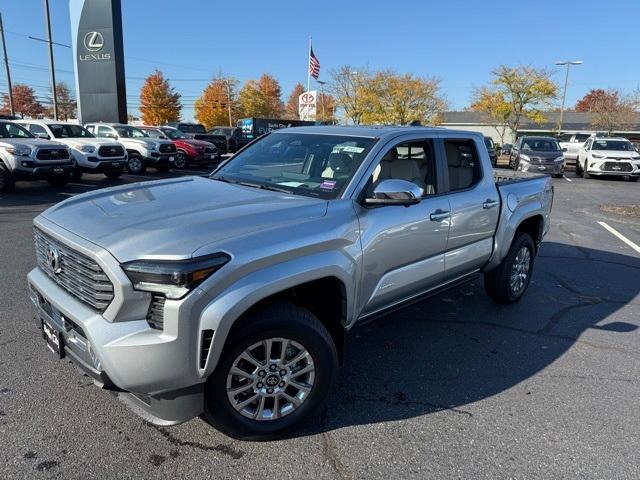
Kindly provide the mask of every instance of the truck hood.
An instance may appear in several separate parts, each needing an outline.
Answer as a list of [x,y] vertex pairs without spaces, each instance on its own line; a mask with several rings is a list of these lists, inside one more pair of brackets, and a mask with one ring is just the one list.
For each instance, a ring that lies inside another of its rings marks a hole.
[[328,202],[324,200],[284,194],[231,184],[200,177],[182,177],[184,178],[139,183],[89,192],[66,200],[45,211],[42,216],[64,229],[106,249],[121,262],[144,258],[171,259],[191,257],[195,251],[204,247],[212,253],[226,245],[258,232],[267,234],[270,229],[293,229],[297,224],[321,217],[326,213]]
[[66,145],[58,142],[45,139],[35,138],[2,138],[0,141],[0,147],[8,147],[25,146],[31,148],[35,147],[44,148],[59,148]]
[[108,145],[119,146],[120,144],[113,140],[97,138],[66,138],[57,140],[73,148],[79,148],[86,145],[98,147]]
[[155,144],[159,145],[164,144],[172,144],[171,141],[153,138],[144,139],[134,138],[129,138],[121,137],[117,140],[125,145],[133,146],[131,145],[138,145],[148,149],[150,144]]
[[520,152],[522,155],[526,155],[531,158],[537,158],[545,160],[554,159],[563,156],[564,152],[556,150],[554,151],[540,151],[528,150],[524,150]]

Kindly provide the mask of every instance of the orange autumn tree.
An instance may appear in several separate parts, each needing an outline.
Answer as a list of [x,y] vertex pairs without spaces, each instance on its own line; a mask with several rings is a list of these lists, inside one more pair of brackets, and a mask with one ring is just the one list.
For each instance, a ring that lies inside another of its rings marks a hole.
[[139,109],[141,113],[143,122],[148,125],[161,125],[168,122],[179,121],[182,107],[180,101],[181,96],[171,86],[169,82],[160,71],[156,69],[152,74],[147,77],[140,91],[140,105]]

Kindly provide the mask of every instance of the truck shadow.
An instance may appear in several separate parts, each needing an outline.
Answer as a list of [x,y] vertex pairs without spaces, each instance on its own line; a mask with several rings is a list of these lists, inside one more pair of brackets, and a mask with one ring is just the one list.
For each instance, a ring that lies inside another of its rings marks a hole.
[[[324,415],[301,434],[310,434],[328,431],[346,426],[400,420],[446,410],[459,415],[473,417],[473,408],[466,406],[521,384],[547,367],[562,355],[589,330],[598,330],[597,337],[590,336],[589,346],[596,357],[600,348],[620,348],[619,336],[635,331],[639,326],[615,319],[616,312],[631,302],[639,293],[640,258],[552,242],[545,242],[537,259],[532,283],[524,298],[514,306],[496,306],[484,293],[481,279],[413,306],[355,330],[350,336],[338,383]],[[528,393],[522,386],[522,396]]]

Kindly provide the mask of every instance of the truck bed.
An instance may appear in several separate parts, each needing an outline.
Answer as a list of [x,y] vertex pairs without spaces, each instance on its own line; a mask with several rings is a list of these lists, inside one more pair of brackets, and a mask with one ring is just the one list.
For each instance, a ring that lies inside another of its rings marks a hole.
[[497,186],[501,185],[521,182],[530,180],[536,178],[544,178],[548,176],[542,174],[529,172],[515,171],[511,169],[505,168],[494,168],[493,171],[494,180]]

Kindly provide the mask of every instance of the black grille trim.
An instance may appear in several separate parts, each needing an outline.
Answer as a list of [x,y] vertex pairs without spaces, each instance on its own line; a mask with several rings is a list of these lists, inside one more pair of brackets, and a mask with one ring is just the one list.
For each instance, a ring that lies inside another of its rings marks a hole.
[[149,309],[147,313],[146,319],[149,325],[154,329],[163,330],[164,324],[164,307],[166,299],[162,296],[158,295],[153,295],[151,303]]
[[159,152],[162,153],[174,153],[176,152],[176,148],[174,144],[172,143],[170,144],[161,144],[159,147]]
[[61,160],[68,160],[70,156],[69,151],[65,148],[42,148],[37,151],[36,158],[40,160],[50,161]]
[[115,145],[113,146],[103,146],[99,148],[98,153],[101,157],[122,157],[125,153],[124,148],[120,146]]
[[200,366],[201,370],[205,368],[208,357],[210,350],[214,334],[214,330],[207,329],[202,331],[201,340]]
[[602,165],[602,170],[608,171],[621,172],[632,172],[633,168],[632,164],[627,162],[604,162]]

